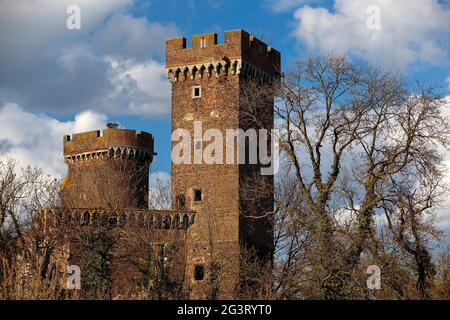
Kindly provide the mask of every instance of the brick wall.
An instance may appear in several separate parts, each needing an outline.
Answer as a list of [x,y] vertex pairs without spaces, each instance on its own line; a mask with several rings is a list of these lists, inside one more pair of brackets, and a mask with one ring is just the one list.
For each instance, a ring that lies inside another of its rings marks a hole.
[[[220,298],[233,298],[239,281],[240,244],[255,246],[267,253],[271,251],[271,233],[272,227],[269,219],[250,220],[243,217],[240,212],[244,207],[248,207],[242,198],[242,188],[248,187],[249,177],[266,180],[273,187],[273,179],[259,176],[259,166],[240,165],[236,164],[172,164],[172,195],[174,204],[178,195],[184,195],[187,207],[198,212],[196,222],[189,231],[186,242],[187,251],[186,284],[191,288],[192,298],[203,298],[207,296],[210,289],[206,280],[196,282],[193,276],[196,264],[205,264],[207,279],[212,262],[220,264],[220,278],[219,282]],[[169,75],[173,73],[172,82],[172,129],[187,129],[194,138],[194,121],[201,121],[203,132],[209,128],[221,130],[225,139],[225,130],[241,128],[241,89],[246,81],[258,81],[243,72],[230,72],[232,61],[239,61],[240,65],[251,64],[253,75],[266,75],[277,77],[280,73],[280,54],[243,30],[226,31],[224,44],[218,44],[216,34],[193,35],[191,48],[186,48],[186,40],[182,38],[169,39],[166,43],[166,65]],[[263,211],[271,211],[272,201],[264,194],[266,202],[258,207],[248,208],[247,213],[257,215]],[[193,202],[193,189],[200,189],[202,193],[202,202]],[[193,87],[201,87],[201,97],[193,97]],[[199,69],[203,66],[207,69],[214,65],[214,70],[200,74]],[[273,114],[273,104],[267,104],[267,113]],[[191,140],[191,153],[194,160],[194,142]],[[271,123],[266,123],[268,128],[273,127],[273,117],[269,117]],[[221,64],[221,69],[216,69],[218,60]],[[223,153],[225,159],[226,149],[224,144]],[[203,142],[203,148],[211,142]]]
[[68,168],[68,174],[64,182],[61,194],[64,206],[68,207],[117,208],[148,208],[148,188],[149,166],[153,159],[153,138],[151,134],[132,130],[116,129],[106,129],[102,131],[92,131],[64,137],[64,155]]

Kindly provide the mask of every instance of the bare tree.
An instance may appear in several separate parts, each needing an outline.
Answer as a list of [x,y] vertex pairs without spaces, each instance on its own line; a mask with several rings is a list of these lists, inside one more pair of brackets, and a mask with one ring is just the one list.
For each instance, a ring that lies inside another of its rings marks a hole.
[[[266,99],[275,93],[275,123],[280,132],[280,143],[283,154],[283,177],[277,182],[282,184],[282,188],[277,188],[275,213],[284,221],[289,218],[289,232],[283,228],[277,230],[275,239],[281,239],[281,265],[287,266],[280,279],[287,279],[290,269],[295,265],[306,270],[297,281],[305,281],[296,293],[291,284],[275,283],[275,288],[280,291],[290,288],[294,297],[337,298],[351,298],[360,296],[362,283],[359,279],[364,272],[363,267],[368,262],[381,263],[394,257],[395,253],[388,249],[394,246],[401,254],[401,259],[412,258],[417,295],[425,299],[434,274],[431,252],[432,245],[439,237],[432,220],[433,210],[445,194],[446,189],[442,182],[444,171],[438,146],[448,147],[450,131],[448,121],[442,114],[444,101],[431,90],[420,86],[412,86],[397,75],[350,62],[346,58],[332,55],[325,57],[314,57],[298,63],[295,70],[288,72],[282,80],[271,85],[251,84],[245,90],[244,98],[248,120],[257,122],[266,105]],[[295,260],[295,253],[306,252],[307,261]],[[398,269],[405,265],[396,262]],[[289,235],[284,239],[278,235]]]
[[56,206],[58,202],[58,185],[57,181],[44,174],[41,169],[28,167],[24,170],[20,171],[14,159],[0,160],[0,299],[57,299],[65,296],[64,291],[65,270],[60,269],[55,256],[52,257],[56,243],[54,238],[45,236],[38,218],[42,208]]
[[149,192],[149,209],[169,209],[172,207],[171,182],[170,180],[163,180],[157,177],[154,185],[150,185]]

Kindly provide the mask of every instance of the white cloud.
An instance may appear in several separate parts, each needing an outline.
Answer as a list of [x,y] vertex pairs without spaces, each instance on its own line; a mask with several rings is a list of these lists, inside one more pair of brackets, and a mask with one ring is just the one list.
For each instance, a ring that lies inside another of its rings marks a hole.
[[164,25],[159,23],[151,23],[144,17],[137,18],[124,14],[115,14],[109,19],[105,25],[95,33],[92,40],[104,54],[110,55],[121,56],[127,58],[134,58],[140,60],[145,60],[150,56],[156,55],[162,57],[164,56],[164,47],[165,39],[170,35],[174,35],[178,33],[178,29],[175,24],[168,24]]
[[92,106],[97,105],[99,110],[106,112],[119,114],[125,112],[130,114],[150,116],[167,114],[170,110],[170,83],[167,81],[164,66],[152,60],[144,62],[138,63],[131,60],[117,59],[110,57],[104,59],[111,65],[111,80],[114,85],[108,92],[94,100]]
[[[7,103],[0,107],[0,161],[9,157],[16,160],[20,168],[28,166],[38,166],[53,177],[61,178],[66,174],[67,169],[63,156],[63,135],[105,128],[108,119],[106,115],[89,110],[76,114],[73,120],[60,121],[43,114],[36,114],[26,111],[17,104]],[[171,177],[168,173],[160,171],[150,173],[150,194],[155,205],[166,207],[170,206],[170,185]]]
[[89,111],[84,111],[76,115],[74,120],[75,121],[68,123],[72,125],[70,132],[75,133],[84,132],[93,130],[97,130],[105,127],[107,121],[107,117],[105,114],[101,114],[88,110]]
[[[2,49],[0,52],[0,61],[3,63],[7,61],[15,64],[22,63],[34,63],[33,55],[48,48],[52,48],[73,42],[82,40],[80,36],[86,36],[103,21],[113,13],[123,11],[131,4],[133,0],[79,0],[75,1],[69,0],[43,0],[23,1],[8,0],[0,2],[0,40],[2,44]],[[66,26],[66,20],[69,16],[66,12],[67,7],[75,3],[80,7],[81,13],[81,30],[68,30]]]
[[[317,50],[323,53],[333,51],[342,54],[349,53],[376,65],[382,65],[401,69],[414,62],[441,63],[448,60],[448,47],[450,31],[450,10],[436,0],[363,0],[359,1],[345,0],[334,0],[334,13],[324,8],[302,7],[295,12],[295,18],[298,23],[294,33],[297,38],[302,41],[312,50]],[[367,12],[368,7],[374,5],[380,8],[381,30],[367,28],[367,21],[370,16]]]
[[16,104],[5,104],[0,109],[0,159],[4,159],[10,157],[16,160],[21,167],[32,166],[38,166],[44,169],[45,172],[55,177],[61,178],[66,173],[66,167],[63,157],[63,136],[66,134],[104,128],[106,123],[107,118],[104,114],[100,114],[90,111],[85,111],[76,115],[73,121],[62,122],[41,114],[34,114],[26,111]]
[[[167,114],[170,110],[170,93],[169,86],[162,83],[163,63],[159,62],[163,56],[165,38],[177,35],[178,29],[173,23],[163,24],[148,21],[145,17],[134,17],[129,13],[134,0],[107,0],[103,1],[83,0],[75,1],[81,10],[81,30],[70,30],[66,29],[66,7],[74,2],[67,0],[37,0],[33,1],[0,1],[0,40],[2,47],[0,54],[0,105],[10,102],[17,103],[27,110],[59,113],[78,112],[88,109],[102,112],[107,110],[112,113],[128,113],[144,115]],[[145,77],[135,71],[136,77],[128,69],[148,71]],[[115,60],[121,68],[114,68],[109,59]],[[115,82],[119,78],[127,79],[121,83]]]

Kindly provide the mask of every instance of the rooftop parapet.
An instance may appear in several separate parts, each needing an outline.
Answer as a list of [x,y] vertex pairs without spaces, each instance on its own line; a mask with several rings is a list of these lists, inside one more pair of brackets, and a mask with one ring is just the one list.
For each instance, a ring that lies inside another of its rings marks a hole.
[[120,153],[124,150],[136,152],[135,151],[146,153],[150,156],[153,156],[154,142],[153,137],[150,133],[139,131],[124,129],[105,129],[102,131],[98,130],[64,136],[64,155],[66,158],[70,156],[77,156],[91,154],[102,154],[106,152],[107,154],[112,150],[115,154],[119,149]]
[[243,60],[270,75],[280,75],[280,70],[281,58],[280,53],[252,35],[243,30],[233,30],[224,32],[224,43],[217,44],[217,34],[213,33],[192,36],[192,47],[187,49],[185,37],[166,39],[166,68],[171,69],[178,67],[190,66],[200,64],[206,64],[221,61]]

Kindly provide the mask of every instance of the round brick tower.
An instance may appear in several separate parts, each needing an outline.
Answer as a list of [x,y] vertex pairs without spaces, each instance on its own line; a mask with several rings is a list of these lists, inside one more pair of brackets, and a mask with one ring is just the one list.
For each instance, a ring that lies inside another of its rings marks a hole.
[[154,149],[153,136],[145,132],[130,130],[109,128],[102,131],[92,131],[64,136],[64,155],[68,168],[68,173],[61,186],[61,201],[63,207],[78,208],[98,208],[115,210],[129,208],[148,208],[148,190],[149,166],[153,159]]

